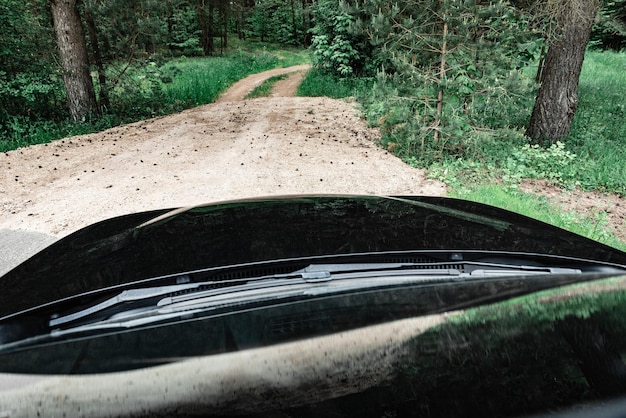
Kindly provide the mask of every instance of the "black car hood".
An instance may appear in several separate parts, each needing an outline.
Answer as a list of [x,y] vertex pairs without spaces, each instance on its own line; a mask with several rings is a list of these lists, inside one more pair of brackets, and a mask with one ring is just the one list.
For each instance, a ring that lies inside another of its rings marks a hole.
[[118,286],[164,276],[217,267],[283,259],[378,252],[431,251],[476,251],[529,253],[591,260],[618,265],[626,265],[626,254],[577,235],[524,216],[474,202],[438,197],[313,196],[299,196],[236,201],[182,209],[145,212],[110,219],[85,228],[57,242],[0,278],[0,319],[51,302],[104,288]]

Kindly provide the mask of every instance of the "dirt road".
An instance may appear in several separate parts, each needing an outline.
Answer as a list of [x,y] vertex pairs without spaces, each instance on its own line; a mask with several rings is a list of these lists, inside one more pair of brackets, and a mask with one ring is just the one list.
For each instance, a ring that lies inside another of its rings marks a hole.
[[[60,237],[96,221],[132,212],[160,208],[193,205],[229,199],[266,195],[342,193],[444,195],[444,184],[426,180],[422,171],[407,166],[396,157],[377,147],[378,132],[361,119],[355,105],[349,101],[320,98],[279,97],[292,95],[306,67],[292,67],[255,75],[236,84],[216,103],[188,110],[181,113],[114,128],[100,133],[69,138],[0,154],[0,230],[5,236],[18,229]],[[282,81],[269,97],[243,101],[243,96],[263,80],[280,72],[294,72],[294,76]],[[10,247],[0,248],[0,261],[5,257]]]

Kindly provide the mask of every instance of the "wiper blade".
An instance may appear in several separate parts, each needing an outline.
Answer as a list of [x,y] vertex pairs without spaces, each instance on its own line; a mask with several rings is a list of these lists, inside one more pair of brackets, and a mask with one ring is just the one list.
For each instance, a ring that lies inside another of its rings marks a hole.
[[[83,323],[91,316],[102,319],[102,313],[108,310],[111,315],[116,315],[122,312],[133,310],[139,302],[157,299],[152,306],[160,307],[196,299],[215,297],[226,294],[254,291],[258,292],[262,289],[279,289],[287,285],[296,291],[295,285],[301,285],[305,287],[339,278],[337,274],[342,274],[342,279],[370,276],[374,272],[381,274],[384,270],[386,276],[390,276],[404,268],[410,267],[413,263],[365,263],[363,264],[335,264],[313,265],[290,273],[267,275],[248,278],[199,282],[146,288],[124,290],[119,294],[101,302],[78,311],[67,314],[57,314],[50,318],[49,325],[52,328],[63,326],[79,321]],[[453,270],[429,269],[418,274],[432,276],[458,276],[461,272]]]
[[[192,291],[196,294],[213,293],[219,294],[233,291],[233,289],[242,290],[249,288],[275,287],[285,285],[292,285],[294,279],[300,279],[304,282],[309,283],[323,282],[332,278],[329,271],[312,271],[310,272],[298,272],[241,279],[234,279],[227,282],[221,281],[211,281],[181,284],[125,290],[115,296],[76,312],[62,315],[53,315],[49,322],[51,328],[57,327],[74,322],[105,311],[118,306],[157,298],[180,294],[187,295]],[[159,301],[169,300],[167,298],[163,298]],[[212,290],[202,290],[210,287]]]
[[[426,283],[444,280],[463,280],[511,275],[560,274],[581,274],[578,269],[493,263],[469,262],[459,262],[427,263],[375,263],[313,264],[291,273],[270,275],[224,281],[210,281],[126,290],[111,298],[77,312],[53,317],[49,322],[50,328],[71,327],[73,322],[88,323],[89,317],[93,317],[93,321],[102,323],[108,320],[117,324],[122,318],[136,318],[159,314],[162,315],[200,308],[206,309],[290,296],[319,294],[342,291],[363,289],[409,283]],[[338,282],[320,289],[314,288],[330,281]]]

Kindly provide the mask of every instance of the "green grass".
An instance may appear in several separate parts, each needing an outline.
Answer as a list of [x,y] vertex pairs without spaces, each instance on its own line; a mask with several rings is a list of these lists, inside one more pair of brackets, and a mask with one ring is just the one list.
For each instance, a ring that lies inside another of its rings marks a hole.
[[591,164],[579,173],[579,180],[583,187],[612,191],[626,195],[626,148],[623,143],[626,138],[626,52],[596,51],[587,51],[579,84],[579,104],[570,135],[565,141],[572,152],[576,154],[581,162],[589,161]]
[[170,66],[178,69],[179,73],[172,82],[164,86],[165,96],[174,103],[181,103],[184,107],[188,107],[211,103],[224,91],[235,82],[249,75],[278,67],[280,62],[276,55],[266,53],[254,54],[236,52],[224,57],[195,58],[189,59],[178,59],[167,64],[164,70],[170,70]]
[[0,137],[0,152],[7,152],[22,147],[37,144],[47,143],[55,139],[77,135],[86,134],[107,129],[108,128],[120,124],[120,120],[110,115],[105,115],[104,117],[96,121],[87,122],[78,124],[67,121],[56,122],[52,121],[22,122],[16,122],[12,136],[7,138]]
[[273,87],[276,82],[284,79],[288,77],[288,74],[284,74],[271,77],[266,80],[245,96],[245,99],[249,99],[261,97],[266,97],[270,94]]
[[268,53],[277,56],[279,60],[279,66],[283,68],[298,65],[311,63],[311,59],[309,51],[307,49],[292,47],[288,47],[284,45],[267,42],[262,42],[256,39],[249,39],[243,40],[233,37],[229,39],[230,50],[239,50],[252,53]]
[[338,78],[324,73],[314,68],[307,73],[297,92],[298,96],[318,97],[323,96],[334,98],[342,98],[359,95],[370,91],[374,81],[373,79],[356,79]]

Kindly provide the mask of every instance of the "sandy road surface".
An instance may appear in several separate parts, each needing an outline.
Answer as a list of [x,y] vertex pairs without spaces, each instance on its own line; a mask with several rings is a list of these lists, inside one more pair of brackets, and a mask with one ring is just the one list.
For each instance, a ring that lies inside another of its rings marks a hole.
[[[409,167],[376,145],[378,132],[365,124],[352,102],[322,98],[278,97],[292,95],[306,65],[256,74],[236,84],[216,103],[188,110],[181,113],[114,128],[100,133],[69,138],[0,154],[0,264],[8,259],[11,250],[21,250],[20,244],[8,243],[16,229],[45,234],[49,237],[61,237],[96,221],[136,211],[198,204],[229,199],[268,195],[332,193],[407,194],[443,195],[445,190],[442,184],[425,179],[422,171]],[[284,80],[271,97],[242,101],[243,96],[263,80],[277,73],[295,71],[295,75]],[[25,244],[33,245],[30,235]]]

